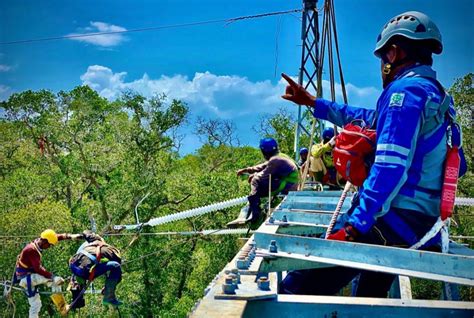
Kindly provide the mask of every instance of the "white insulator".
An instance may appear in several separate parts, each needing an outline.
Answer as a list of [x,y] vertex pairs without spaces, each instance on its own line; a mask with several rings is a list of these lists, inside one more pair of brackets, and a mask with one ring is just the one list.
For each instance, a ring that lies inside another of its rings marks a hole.
[[242,197],[217,203],[202,207],[197,208],[165,216],[152,219],[148,221],[145,225],[155,226],[184,219],[201,215],[215,211],[220,210],[241,204],[246,203],[248,197]]
[[460,197],[456,197],[455,200],[455,205],[464,206],[473,206],[474,204],[474,198]]

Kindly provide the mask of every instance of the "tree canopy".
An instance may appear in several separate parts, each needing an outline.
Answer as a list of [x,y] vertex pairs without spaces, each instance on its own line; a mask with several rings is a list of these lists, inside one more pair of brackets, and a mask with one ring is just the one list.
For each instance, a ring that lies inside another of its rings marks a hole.
[[[189,124],[188,109],[185,103],[159,95],[149,98],[130,91],[113,101],[109,101],[87,86],[78,86],[70,91],[52,92],[46,90],[17,92],[1,103],[3,117],[0,122],[0,229],[2,244],[0,251],[0,280],[10,279],[17,256],[24,245],[46,228],[52,228],[58,232],[78,233],[93,228],[122,251],[124,276],[117,295],[126,302],[121,315],[129,317],[185,317],[213,278],[236,253],[242,243],[234,236],[181,236],[137,235],[113,232],[113,225],[136,223],[135,210],[141,221],[242,196],[248,193],[248,183],[235,177],[238,169],[259,163],[263,160],[258,149],[240,145],[233,122],[199,118],[194,131],[204,143],[194,154],[179,156],[181,139],[179,128]],[[473,73],[456,81],[450,91],[456,102],[459,119],[464,131],[464,149],[469,165],[468,174],[460,180],[459,194],[474,197],[474,187],[472,174],[473,140],[472,119],[474,102]],[[281,110],[277,114],[264,117],[256,131],[263,137],[271,136],[277,139],[283,152],[294,156],[293,146],[296,123],[289,111]],[[237,216],[239,206],[207,215],[163,225],[157,228],[143,228],[142,233],[174,231],[195,231],[224,228],[226,223]],[[45,252],[43,262],[47,270],[68,278],[68,258],[74,254],[80,242],[65,241]],[[458,209],[454,219],[459,225],[452,231],[456,234],[473,235],[472,210]],[[100,297],[88,294],[86,298],[88,316],[115,316],[114,312],[102,307]],[[20,293],[14,293],[17,315],[24,316],[28,309],[27,299]],[[0,316],[7,316],[12,308],[0,301]],[[45,296],[43,310],[54,315],[51,303]],[[103,280],[98,279],[95,288],[101,288]],[[426,292],[426,285],[421,284],[420,293]],[[310,141],[304,138],[301,145],[305,145]]]

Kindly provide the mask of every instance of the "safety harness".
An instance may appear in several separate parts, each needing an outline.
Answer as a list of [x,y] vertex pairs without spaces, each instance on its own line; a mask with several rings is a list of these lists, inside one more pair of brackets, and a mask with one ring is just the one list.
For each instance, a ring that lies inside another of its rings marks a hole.
[[[34,272],[32,268],[30,268],[25,264],[21,261],[23,254],[23,249],[17,259],[16,265],[16,269],[15,271],[13,284],[17,283],[24,278],[26,278],[27,286],[25,292],[28,297],[33,297],[38,291],[38,287],[36,286],[33,288],[31,280],[31,276]],[[40,261],[42,258],[42,253],[41,251],[35,242],[31,243],[40,256]]]
[[288,175],[282,178],[281,178],[279,186],[276,190],[272,191],[272,196],[274,196],[278,194],[286,188],[288,184],[297,184],[299,180],[299,176],[298,171],[293,171]]
[[[96,266],[101,263],[102,260],[101,247],[107,244],[101,241],[95,241],[91,243],[89,243],[81,247],[77,254],[81,254],[84,255],[91,260],[92,264],[92,265],[88,270],[88,275],[87,280],[90,282],[94,281],[95,275]],[[89,246],[94,246],[96,247],[95,251],[95,255],[93,255],[84,249]]]
[[[424,141],[427,146],[423,149],[417,149],[417,155],[424,156],[433,150],[441,141],[446,135],[447,151],[444,169],[444,176],[441,191],[433,191],[417,186],[411,191],[419,191],[434,195],[441,195],[440,206],[440,215],[438,219],[429,231],[418,241],[416,236],[406,223],[393,213],[388,213],[387,217],[392,225],[395,224],[394,229],[398,233],[402,232],[406,234],[401,236],[411,244],[411,249],[418,249],[424,246],[441,233],[441,238],[442,252],[447,254],[449,243],[448,231],[449,223],[449,219],[452,215],[454,207],[458,176],[460,175],[460,167],[461,159],[459,153],[462,138],[460,126],[455,121],[455,116],[450,110],[451,97],[444,89],[434,76],[411,72],[405,76],[425,77],[429,79],[435,81],[439,89],[444,93],[444,99],[440,102],[436,102],[429,98],[425,105],[423,112],[423,122],[420,133]],[[439,128],[431,132],[437,125]]]

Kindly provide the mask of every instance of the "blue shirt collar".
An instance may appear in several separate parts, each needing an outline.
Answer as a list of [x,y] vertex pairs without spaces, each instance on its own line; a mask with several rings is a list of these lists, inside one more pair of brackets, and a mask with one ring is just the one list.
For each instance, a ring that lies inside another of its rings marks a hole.
[[431,78],[436,80],[436,72],[430,67],[432,66],[425,65],[418,63],[415,64],[407,67],[403,69],[395,76],[394,80],[410,77],[420,77],[418,76],[424,77]]

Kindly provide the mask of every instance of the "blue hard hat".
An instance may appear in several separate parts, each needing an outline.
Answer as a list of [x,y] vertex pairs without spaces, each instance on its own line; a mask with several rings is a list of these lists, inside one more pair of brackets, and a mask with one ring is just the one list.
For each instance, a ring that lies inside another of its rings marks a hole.
[[265,139],[261,139],[260,142],[259,147],[263,153],[270,153],[274,152],[278,150],[278,145],[276,140],[272,138],[263,138]]
[[308,149],[306,147],[302,147],[304,148],[301,148],[299,152],[301,154],[299,155],[306,154],[308,153]]
[[322,138],[325,139],[332,139],[330,138],[334,137],[334,129],[332,128],[325,128],[322,134]]

